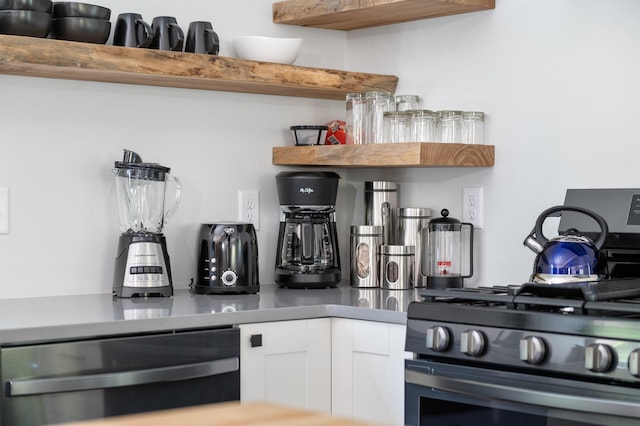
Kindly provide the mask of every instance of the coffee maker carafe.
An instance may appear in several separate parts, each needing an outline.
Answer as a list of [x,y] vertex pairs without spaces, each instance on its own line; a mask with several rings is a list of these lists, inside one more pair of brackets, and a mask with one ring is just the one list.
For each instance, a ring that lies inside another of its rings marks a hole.
[[[115,163],[114,172],[116,179],[116,191],[121,231],[115,264],[113,287],[113,294],[118,297],[151,296],[173,296],[173,291],[170,265],[165,236],[162,234],[163,227],[176,210],[180,199],[181,187],[179,180],[169,175],[170,169],[155,163],[144,163],[139,155],[133,151],[125,150],[123,161]],[[174,187],[172,204],[165,210],[165,191],[167,182],[172,182]]]
[[335,287],[341,280],[340,260],[335,219],[335,204],[340,176],[332,172],[281,172],[276,177],[277,188],[281,209],[281,217],[276,258],[275,281],[280,287],[295,288],[316,288]]

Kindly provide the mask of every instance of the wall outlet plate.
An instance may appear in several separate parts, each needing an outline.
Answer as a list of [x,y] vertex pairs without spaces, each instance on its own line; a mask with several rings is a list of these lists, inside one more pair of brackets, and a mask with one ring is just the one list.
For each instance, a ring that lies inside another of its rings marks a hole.
[[240,190],[238,193],[238,210],[239,214],[238,218],[240,222],[246,223],[250,223],[254,225],[255,230],[259,230],[260,219],[259,190]]
[[462,192],[462,209],[463,213],[461,221],[471,223],[475,228],[482,229],[483,227],[483,187],[463,187]]

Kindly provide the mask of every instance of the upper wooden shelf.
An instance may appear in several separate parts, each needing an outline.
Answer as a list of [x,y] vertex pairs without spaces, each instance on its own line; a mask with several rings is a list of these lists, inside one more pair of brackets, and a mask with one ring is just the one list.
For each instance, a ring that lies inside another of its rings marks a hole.
[[219,56],[123,47],[28,37],[0,35],[0,74],[148,85],[287,96],[343,100],[348,92],[387,91],[394,93],[398,80],[397,76],[360,73],[251,61]]
[[274,147],[272,151],[272,161],[273,165],[302,166],[365,167],[488,167],[494,166],[494,145],[478,145],[439,143],[412,143],[395,143],[360,145],[326,145]]
[[391,24],[449,15],[494,9],[496,0],[336,0],[326,1],[288,0],[279,2],[273,4],[273,22],[279,23],[338,30],[351,30]]

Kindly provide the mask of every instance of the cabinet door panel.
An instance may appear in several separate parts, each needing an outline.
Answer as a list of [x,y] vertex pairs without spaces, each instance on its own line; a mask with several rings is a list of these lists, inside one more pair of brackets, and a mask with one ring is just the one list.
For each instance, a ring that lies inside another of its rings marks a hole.
[[[320,319],[288,321],[241,325],[241,401],[270,401],[296,407],[331,413],[331,319]],[[262,346],[250,347],[250,336],[257,334],[262,335]]]
[[404,359],[411,355],[404,351],[405,325],[403,325],[334,318],[332,324],[332,414],[362,420],[392,425],[402,425],[404,421]]

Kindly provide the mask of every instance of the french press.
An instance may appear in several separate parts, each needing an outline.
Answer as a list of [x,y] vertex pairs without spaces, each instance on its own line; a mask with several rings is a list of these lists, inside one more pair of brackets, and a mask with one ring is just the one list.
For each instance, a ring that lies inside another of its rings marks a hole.
[[[444,208],[441,212],[442,217],[433,219],[428,224],[428,244],[429,256],[428,261],[427,287],[439,289],[450,288],[463,288],[463,279],[473,276],[473,236],[474,228],[471,223],[463,223],[456,219],[448,217],[449,211]],[[468,275],[464,274],[462,267],[464,258],[468,258]],[[467,252],[463,254],[463,248],[468,248]],[[463,232],[463,228],[468,228],[468,232]],[[463,237],[468,234],[468,238]]]

